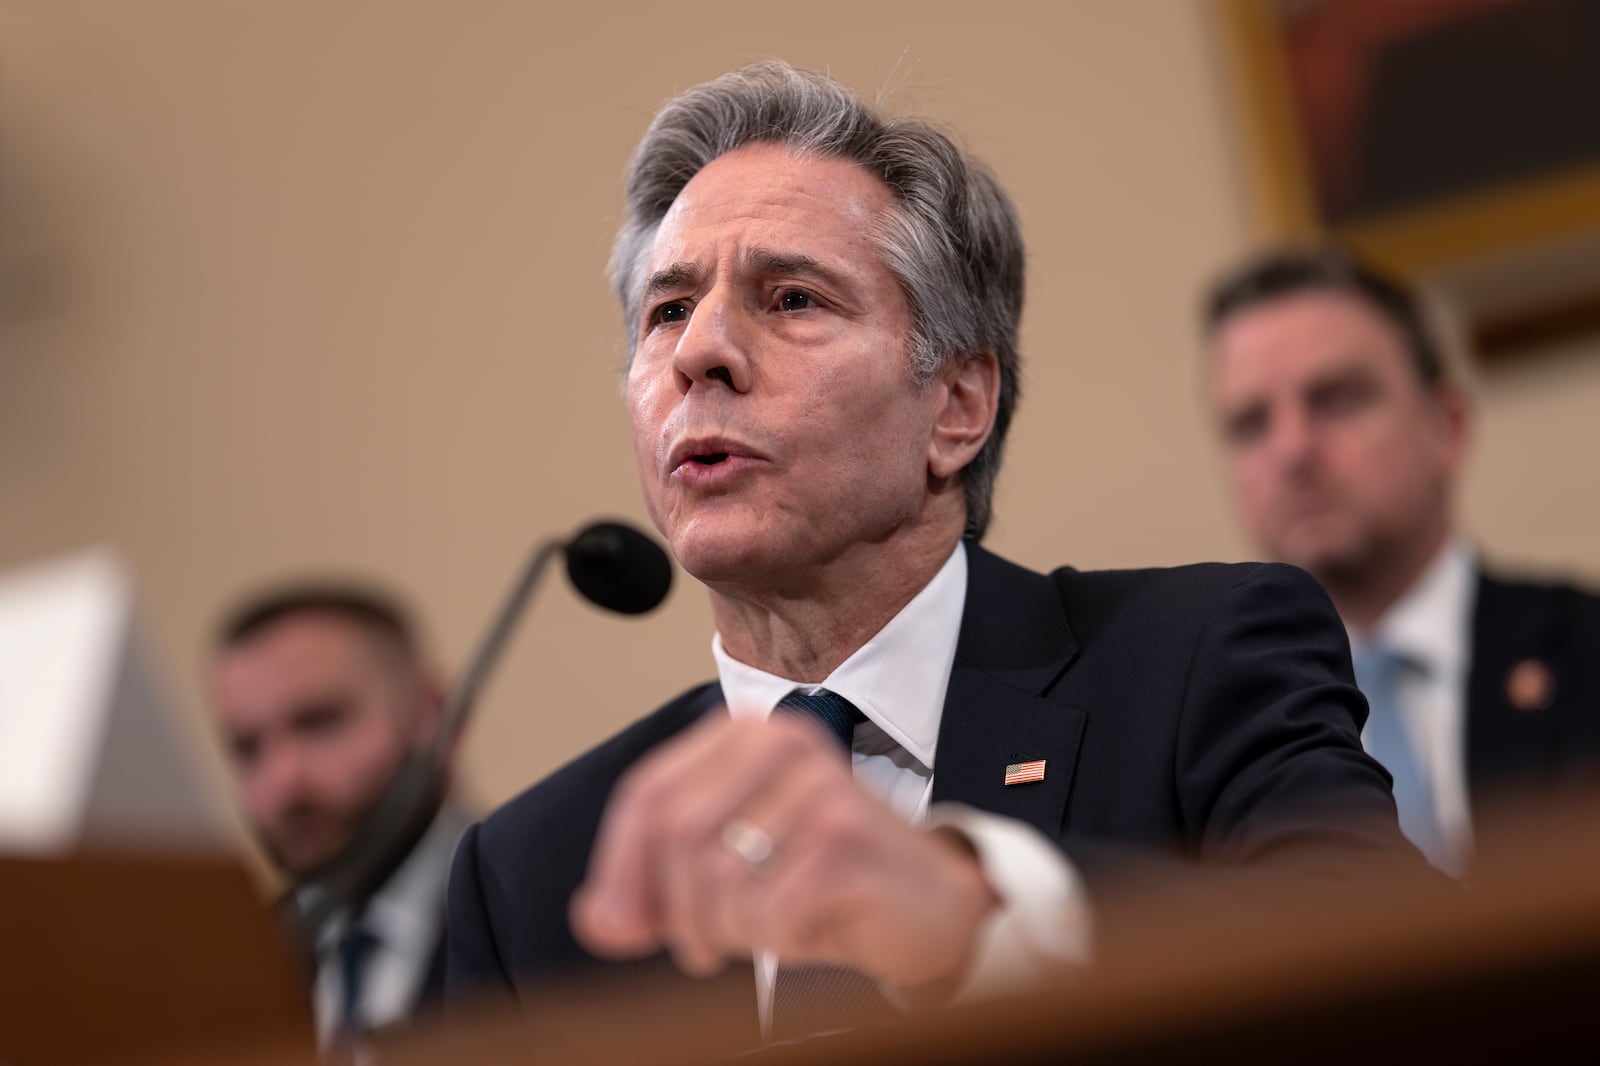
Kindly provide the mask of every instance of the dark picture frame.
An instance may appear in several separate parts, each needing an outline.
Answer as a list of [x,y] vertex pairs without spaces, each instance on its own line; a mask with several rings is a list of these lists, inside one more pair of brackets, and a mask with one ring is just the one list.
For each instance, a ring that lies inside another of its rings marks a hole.
[[1400,276],[1415,278],[1431,270],[1600,229],[1600,3],[1584,0],[1215,0],[1237,86],[1260,221],[1272,239],[1336,238]]

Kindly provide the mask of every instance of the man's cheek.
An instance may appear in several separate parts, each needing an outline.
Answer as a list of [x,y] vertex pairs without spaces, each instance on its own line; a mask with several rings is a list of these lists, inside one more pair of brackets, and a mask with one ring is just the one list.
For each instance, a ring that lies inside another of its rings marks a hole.
[[1235,474],[1235,494],[1247,519],[1255,529],[1260,530],[1263,524],[1281,509],[1282,494],[1263,471],[1247,467]]

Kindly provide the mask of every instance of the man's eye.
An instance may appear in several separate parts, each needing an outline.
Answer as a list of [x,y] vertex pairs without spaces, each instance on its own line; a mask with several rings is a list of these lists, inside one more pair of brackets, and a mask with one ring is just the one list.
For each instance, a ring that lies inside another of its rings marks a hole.
[[1350,382],[1326,387],[1314,394],[1312,406],[1318,413],[1334,416],[1342,416],[1356,413],[1366,406],[1372,390],[1360,383]]
[[337,733],[344,729],[351,719],[352,708],[347,704],[340,701],[310,705],[299,710],[292,719],[292,729],[295,734],[304,737],[325,736]]
[[815,302],[811,296],[803,290],[791,289],[783,291],[779,296],[778,303],[779,309],[783,311],[799,311],[815,306]]
[[246,768],[253,766],[258,760],[260,752],[260,743],[254,736],[239,736],[231,739],[228,744],[229,751],[235,764],[241,767]]
[[1252,410],[1231,417],[1225,422],[1224,433],[1227,441],[1236,446],[1245,446],[1260,440],[1265,434],[1268,422],[1265,412],[1258,410]]
[[654,312],[653,319],[655,323],[672,323],[686,321],[689,313],[687,305],[679,300],[661,304]]

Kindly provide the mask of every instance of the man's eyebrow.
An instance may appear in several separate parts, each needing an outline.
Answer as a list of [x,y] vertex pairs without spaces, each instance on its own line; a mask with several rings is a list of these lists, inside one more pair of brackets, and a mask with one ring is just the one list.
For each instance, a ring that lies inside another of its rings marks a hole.
[[683,262],[676,262],[649,275],[644,285],[641,297],[641,303],[647,303],[664,292],[694,287],[697,283],[701,273],[694,264]]
[[849,282],[845,275],[823,264],[813,257],[802,253],[785,253],[762,248],[753,248],[746,254],[746,264],[753,272],[764,275],[784,275],[800,277],[814,277],[834,287],[849,288]]
[[1306,383],[1305,392],[1355,383],[1360,384],[1372,381],[1376,376],[1374,369],[1353,354],[1343,360],[1321,370]]

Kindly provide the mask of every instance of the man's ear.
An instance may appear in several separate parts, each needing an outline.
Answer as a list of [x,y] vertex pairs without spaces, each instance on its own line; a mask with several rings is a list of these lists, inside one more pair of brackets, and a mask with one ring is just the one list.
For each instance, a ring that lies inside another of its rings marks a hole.
[[412,740],[420,746],[431,745],[437,738],[443,726],[444,708],[447,688],[440,675],[432,667],[420,666],[415,671],[414,683],[417,688],[418,716],[414,725],[415,731]]
[[1436,392],[1434,399],[1438,421],[1438,440],[1445,469],[1452,474],[1457,473],[1464,464],[1472,428],[1472,405],[1469,397],[1463,389],[1453,381],[1446,380],[1435,386]]
[[997,357],[991,352],[980,352],[947,360],[928,387],[937,390],[939,402],[934,414],[928,454],[929,473],[935,478],[946,479],[955,476],[979,453],[993,429],[1000,390],[1000,374]]

